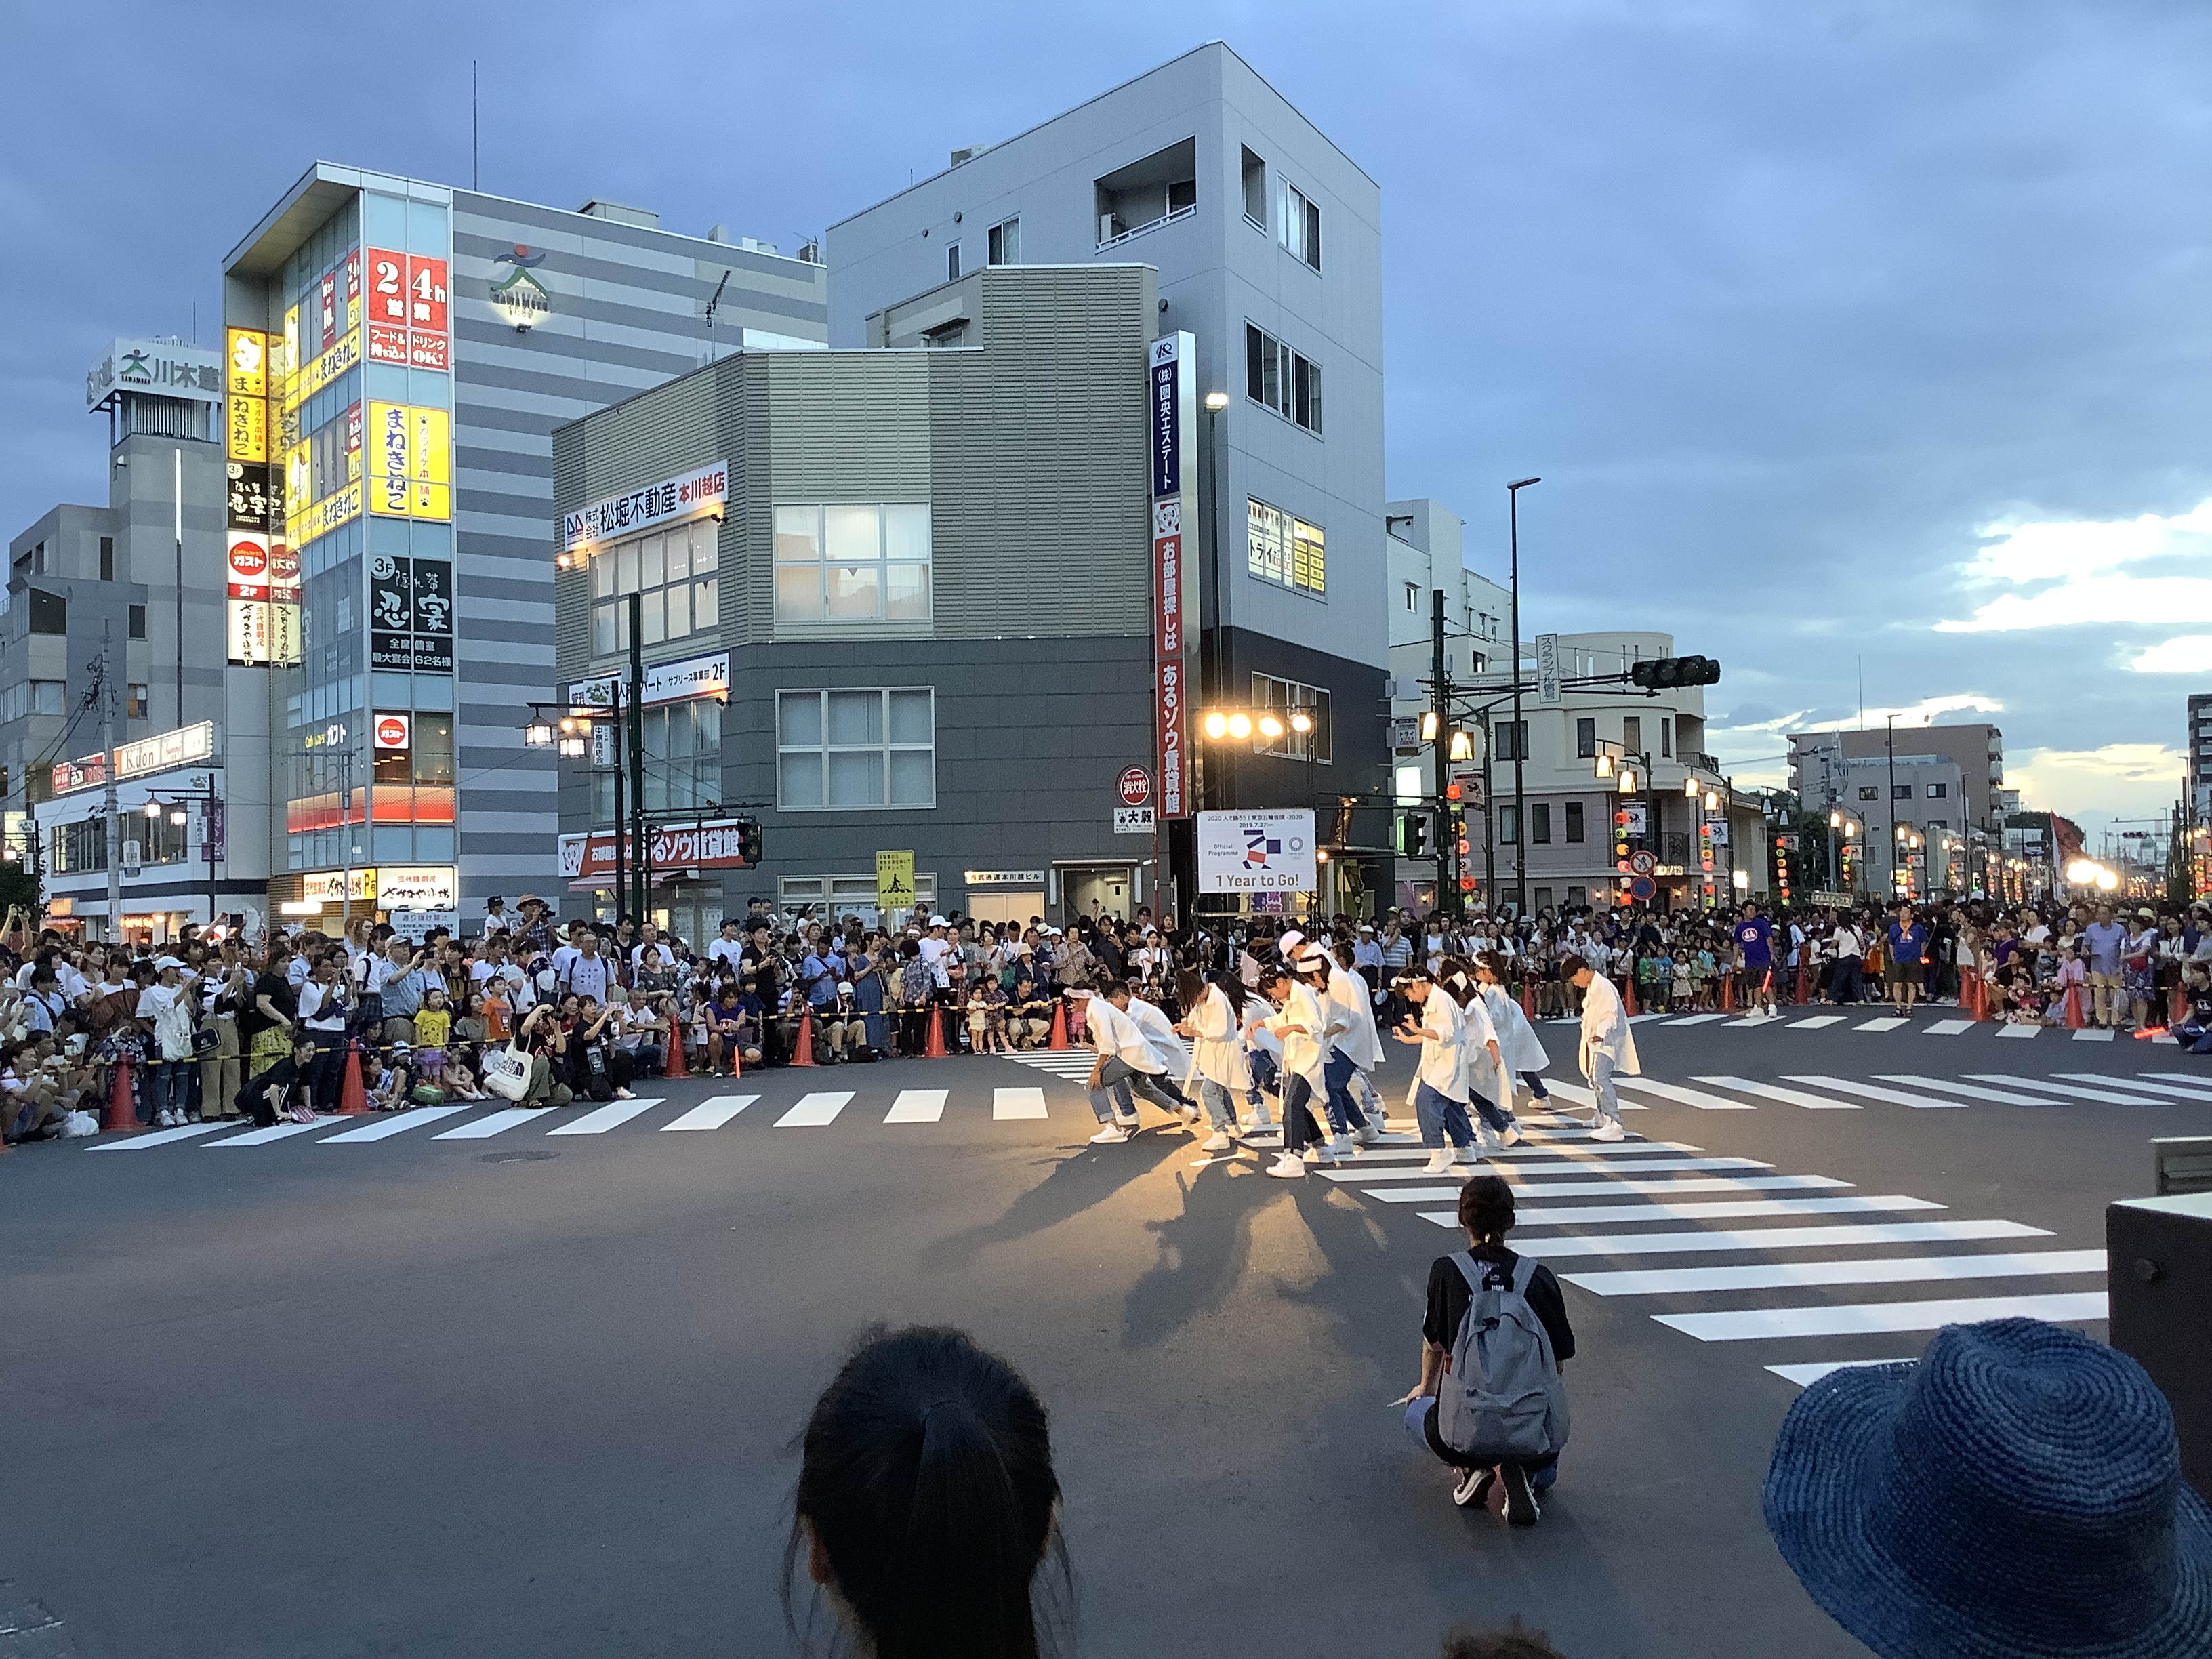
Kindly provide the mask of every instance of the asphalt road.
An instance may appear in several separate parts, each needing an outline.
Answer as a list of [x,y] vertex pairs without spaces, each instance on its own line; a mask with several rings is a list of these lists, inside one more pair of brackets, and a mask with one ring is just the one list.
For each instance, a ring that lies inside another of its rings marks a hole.
[[[2152,1135],[2212,1132],[2212,1065],[2147,1042],[1925,1036],[1928,1024],[1864,1033],[1863,1015],[1829,1027],[1639,1024],[1647,1075],[1702,1103],[1644,1090],[1629,1127],[1659,1146],[1602,1154],[1556,1129],[1516,1178],[1591,1189],[1530,1207],[1612,1209],[1522,1230],[1570,1281],[1574,1434],[1541,1525],[1521,1531],[1451,1507],[1445,1478],[1385,1406],[1415,1378],[1421,1284],[1454,1235],[1427,1219],[1403,1153],[1365,1159],[1348,1180],[1267,1181],[1251,1159],[1207,1162],[1179,1132],[1092,1150],[1081,1097],[1052,1073],[984,1058],[760,1074],[734,1087],[757,1098],[714,1129],[666,1127],[731,1084],[684,1082],[606,1133],[552,1134],[542,1118],[483,1138],[439,1137],[489,1120],[480,1110],[337,1145],[352,1121],[243,1147],[231,1131],[111,1152],[104,1139],[24,1148],[0,1158],[1,1474],[10,1544],[0,1567],[0,1656],[204,1659],[769,1655],[790,1650],[777,1592],[799,1425],[852,1337],[873,1321],[957,1322],[1021,1365],[1052,1408],[1082,1654],[1429,1655],[1447,1624],[1522,1614],[1574,1659],[1863,1652],[1807,1601],[1765,1537],[1757,1500],[1770,1445],[1797,1384],[1768,1369],[1915,1354],[1927,1329],[1880,1330],[1887,1304],[2026,1298],[2076,1316],[2104,1284],[2075,1255],[2100,1247],[2106,1202],[2148,1191]],[[1856,1231],[1842,1244],[1652,1249],[1620,1242],[1664,1232],[1928,1226],[1996,1229],[1937,1244]],[[1779,1265],[1833,1281],[1742,1288],[1692,1273]],[[803,1096],[850,1092],[829,1122],[778,1122]],[[2001,1275],[1963,1277],[1958,1258],[2033,1254]],[[1647,1194],[1647,1184],[1785,1179],[1792,1184]],[[1558,1073],[1571,1079],[1571,1027],[1547,1027]],[[1635,1216],[1632,1207],[1711,1203],[1730,1213]]]

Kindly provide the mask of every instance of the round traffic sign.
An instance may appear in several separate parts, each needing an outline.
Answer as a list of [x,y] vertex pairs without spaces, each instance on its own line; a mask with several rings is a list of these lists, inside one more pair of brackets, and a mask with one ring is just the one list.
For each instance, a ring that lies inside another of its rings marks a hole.
[[1143,805],[1149,800],[1152,790],[1152,782],[1148,773],[1142,768],[1132,766],[1124,769],[1117,778],[1117,792],[1121,803],[1132,807]]
[[1628,863],[1633,875],[1648,878],[1656,870],[1657,861],[1655,856],[1648,851],[1638,851],[1632,854]]
[[1647,902],[1654,897],[1657,890],[1656,881],[1647,875],[1639,875],[1632,878],[1628,884],[1628,892],[1632,899],[1638,902]]

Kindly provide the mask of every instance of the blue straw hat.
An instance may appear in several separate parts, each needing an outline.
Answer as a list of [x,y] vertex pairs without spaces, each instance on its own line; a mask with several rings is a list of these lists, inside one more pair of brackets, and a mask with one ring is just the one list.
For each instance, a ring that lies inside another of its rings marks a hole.
[[2027,1319],[1944,1328],[1917,1364],[1844,1368],[1811,1385],[1792,1407],[1778,1437],[1763,1498],[1766,1524],[1782,1554],[1814,1600],[1882,1659],[2198,1659],[2212,1650],[2212,1507],[2183,1482],[2172,1413],[2164,1396],[2135,1360],[2072,1331]]

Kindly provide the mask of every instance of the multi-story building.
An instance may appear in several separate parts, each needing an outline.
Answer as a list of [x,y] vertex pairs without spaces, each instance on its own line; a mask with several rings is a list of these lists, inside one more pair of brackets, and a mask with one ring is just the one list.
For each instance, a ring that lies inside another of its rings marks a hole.
[[1945,888],[1963,892],[1970,888],[1976,842],[1968,833],[1966,780],[1957,761],[1945,754],[1917,753],[1844,759],[1834,776],[1839,808],[1860,825],[1861,854],[1854,860],[1854,885],[1863,892],[1919,898]]
[[1953,725],[1833,730],[1792,733],[1789,736],[1790,787],[1809,808],[1826,810],[1845,799],[1846,763],[1882,758],[1909,749],[1914,755],[1944,757],[1958,768],[1963,804],[1955,803],[1947,815],[1951,827],[1993,835],[2001,829],[2003,812],[1997,801],[2003,782],[2002,732],[1985,722]]
[[2187,738],[2187,781],[2191,809],[2200,822],[2212,817],[2212,693],[2190,695],[2187,700],[2186,716]]
[[[1379,793],[1386,785],[1389,584],[1383,518],[1380,191],[1376,183],[1225,46],[1213,42],[997,144],[953,153],[951,166],[829,228],[831,342],[849,349],[871,343],[870,319],[927,291],[942,295],[937,310],[917,320],[920,337],[934,347],[963,343],[975,325],[955,280],[978,266],[1144,263],[1158,271],[1157,331],[1194,337],[1198,384],[1206,400],[1198,494],[1197,672],[1205,705],[1304,708],[1312,726],[1274,743],[1206,746],[1196,804],[1207,807],[1318,806],[1325,840],[1342,795]],[[1367,888],[1384,884],[1386,860],[1338,859],[1328,902],[1356,908]],[[1046,398],[1033,413],[1042,422],[1068,408],[1066,398]]]
[[557,793],[551,755],[519,744],[530,704],[555,697],[551,434],[555,426],[727,354],[822,345],[828,338],[824,271],[808,248],[788,258],[764,243],[665,231],[653,212],[596,200],[573,212],[356,168],[316,163],[224,259],[230,386],[225,434],[231,462],[271,505],[232,500],[227,536],[246,556],[232,560],[223,630],[232,660],[266,666],[274,800],[271,898],[296,904],[437,909],[556,881]]
[[[984,266],[868,319],[867,349],[731,356],[560,428],[554,435],[554,488],[563,536],[555,591],[559,671],[573,705],[606,706],[629,678],[633,598],[643,690],[639,722],[659,919],[695,939],[752,897],[872,915],[880,852],[911,854],[912,902],[998,919],[1130,912],[1153,899],[1159,842],[1121,830],[1120,776],[1148,767],[1153,738],[1153,613],[1150,574],[1147,358],[1158,324],[1157,276],[1148,265],[1085,262],[1073,266]],[[564,866],[573,889],[613,903],[617,758],[611,745],[580,756],[563,789]],[[763,824],[765,860],[749,867],[732,832],[740,812]],[[928,346],[925,332],[954,313],[965,320],[957,348]]]
[[[223,398],[220,354],[173,337],[118,339],[87,375],[87,406],[108,416],[106,507],[57,505],[11,541],[0,644],[0,758],[4,758],[12,830],[10,851],[41,876],[51,921],[105,938],[118,926],[131,936],[166,936],[184,925],[266,905],[268,800],[265,676],[227,668],[222,642],[224,468],[216,417]],[[117,797],[117,874],[131,874],[118,919],[110,917],[106,801],[112,773]]]

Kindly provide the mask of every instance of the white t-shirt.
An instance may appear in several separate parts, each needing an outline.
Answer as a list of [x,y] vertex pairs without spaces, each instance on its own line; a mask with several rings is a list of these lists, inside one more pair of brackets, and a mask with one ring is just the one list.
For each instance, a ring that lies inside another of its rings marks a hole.
[[586,955],[580,951],[574,953],[562,980],[569,990],[579,996],[588,996],[602,1003],[606,1000],[607,989],[612,979],[611,965],[608,958],[596,955]]
[[741,968],[745,943],[742,938],[733,939],[717,937],[708,946],[707,953],[709,962],[727,962],[733,969]]

